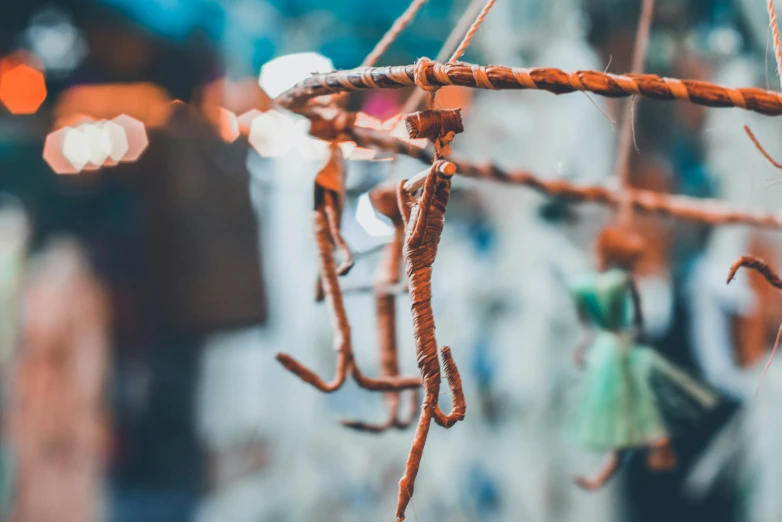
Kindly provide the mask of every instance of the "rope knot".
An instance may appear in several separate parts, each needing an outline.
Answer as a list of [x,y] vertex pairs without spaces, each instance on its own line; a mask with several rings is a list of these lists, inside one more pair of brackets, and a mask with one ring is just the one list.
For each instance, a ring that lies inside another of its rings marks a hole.
[[429,68],[434,69],[436,62],[426,57],[421,57],[416,63],[414,74],[414,81],[417,86],[423,90],[430,92],[434,92],[440,87],[430,83],[427,76],[427,69]]

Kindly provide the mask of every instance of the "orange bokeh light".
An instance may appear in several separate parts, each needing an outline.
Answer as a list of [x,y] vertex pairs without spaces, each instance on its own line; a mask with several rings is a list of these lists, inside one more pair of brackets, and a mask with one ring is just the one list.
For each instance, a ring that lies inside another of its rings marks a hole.
[[13,114],[34,114],[45,100],[47,95],[44,76],[42,72],[12,56],[0,61],[0,102]]
[[463,115],[467,115],[470,111],[472,107],[473,95],[473,91],[469,88],[453,85],[449,85],[439,89],[437,93],[437,107],[443,109],[461,109]]
[[239,137],[240,133],[239,124],[237,120],[237,116],[232,112],[219,106],[214,117],[216,121],[214,122],[221,137],[226,142],[231,143]]
[[165,124],[168,120],[171,109],[171,98],[164,89],[154,84],[142,82],[138,83],[112,84],[79,85],[68,88],[58,99],[54,108],[55,126],[72,125],[72,121],[84,113],[96,118],[108,119],[120,114],[126,114],[149,127],[157,127]]
[[202,109],[208,113],[211,107],[223,107],[235,113],[243,113],[256,108],[263,112],[270,110],[272,106],[271,100],[261,88],[255,78],[247,78],[239,80],[235,80],[224,78],[220,78],[205,86],[202,99]]

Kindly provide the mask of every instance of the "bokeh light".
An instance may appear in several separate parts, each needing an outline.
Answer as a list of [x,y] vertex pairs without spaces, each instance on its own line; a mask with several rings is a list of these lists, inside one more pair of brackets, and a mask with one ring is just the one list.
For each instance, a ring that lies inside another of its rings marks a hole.
[[358,222],[367,233],[373,237],[382,237],[391,235],[395,230],[387,218],[378,215],[371,203],[369,192],[361,195],[358,200],[356,212],[356,218]]
[[237,116],[232,112],[224,108],[220,107],[218,111],[218,121],[217,121],[219,133],[222,139],[227,142],[230,143],[236,140],[240,136],[239,124],[237,120]]
[[48,134],[44,146],[43,157],[55,173],[62,174],[75,174],[81,171],[93,171],[105,166],[116,166],[129,152],[130,147],[126,130],[120,123],[113,121],[95,121],[88,118],[82,118],[78,125],[66,126]]
[[[295,132],[297,139],[295,146],[296,153],[300,155],[303,159],[320,161],[328,157],[329,151],[329,145],[327,141],[312,137],[309,133],[309,128],[310,122],[307,120],[300,120],[295,123]],[[347,155],[344,149],[342,154]]]
[[318,53],[310,52],[305,52],[281,56],[269,61],[262,67],[259,79],[259,85],[270,97],[275,98],[286,90],[315,73],[322,73],[334,70],[334,65],[330,59]]
[[236,114],[244,113],[253,109],[258,109],[262,112],[272,108],[272,103],[269,97],[258,84],[255,78],[247,78],[239,80],[220,78],[211,82],[204,87],[202,103],[208,112],[208,107],[223,107]]
[[75,27],[67,13],[57,8],[47,7],[33,15],[29,25],[25,32],[26,45],[34,51],[41,59],[47,73],[63,74],[72,71],[82,62],[87,52],[86,40],[80,30]]
[[64,146],[66,134],[73,128],[70,127],[64,127],[47,135],[44,145],[43,154],[43,158],[56,174],[75,174],[81,170],[75,167],[71,162],[64,154]]
[[253,119],[250,131],[249,141],[253,148],[263,157],[278,157],[285,156],[294,146],[298,134],[295,124],[290,116],[275,110],[270,110]]
[[137,83],[80,85],[70,87],[58,97],[54,109],[56,126],[71,125],[70,121],[77,115],[86,114],[96,118],[109,119],[119,114],[125,114],[151,128],[158,127],[167,122],[171,109],[171,98],[165,90],[152,83],[139,82]]
[[107,135],[103,132],[99,122],[81,124],[77,129],[82,132],[87,139],[89,150],[88,167],[98,168],[101,167],[109,155],[109,150],[110,146]]
[[124,129],[128,147],[126,153],[119,161],[124,162],[131,162],[137,160],[148,146],[148,139],[144,123],[125,114],[123,114],[110,120]]
[[23,115],[35,113],[46,99],[47,92],[43,73],[27,63],[20,60],[18,56],[10,56],[0,61],[0,102],[13,114]]
[[240,133],[245,136],[249,136],[253,120],[262,114],[262,111],[256,109],[252,109],[238,116],[237,121]]
[[64,156],[77,171],[83,170],[91,158],[91,149],[89,139],[83,131],[77,128],[66,127],[62,147],[62,151]]
[[129,149],[128,137],[124,128],[116,122],[111,121],[101,122],[103,132],[108,142],[109,148],[108,158],[105,160],[104,165],[116,165],[127,153]]

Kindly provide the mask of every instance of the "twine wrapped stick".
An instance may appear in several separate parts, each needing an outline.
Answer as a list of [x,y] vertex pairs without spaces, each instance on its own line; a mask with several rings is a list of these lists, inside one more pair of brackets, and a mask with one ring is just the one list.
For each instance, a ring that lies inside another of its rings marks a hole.
[[[396,295],[390,289],[399,284],[401,277],[401,265],[404,240],[404,224],[397,203],[395,186],[381,186],[370,192],[370,199],[375,209],[390,219],[394,226],[394,238],[385,248],[385,258],[379,269],[379,276],[375,286],[375,295],[378,333],[380,346],[381,375],[388,377],[397,377],[399,372],[396,327]],[[341,421],[344,426],[360,431],[378,433],[392,429],[405,429],[413,423],[418,409],[419,395],[417,390],[413,390],[410,399],[409,416],[407,420],[400,420],[399,413],[401,398],[401,392],[385,392],[388,413],[387,420],[381,424],[372,424],[356,421]]]
[[419,64],[340,71],[314,75],[281,94],[277,100],[281,106],[300,113],[306,112],[308,100],[314,97],[335,93],[366,89],[383,88],[395,89],[424,84],[432,87],[450,85],[486,89],[519,89],[544,90],[557,95],[582,91],[613,98],[636,95],[663,101],[680,100],[711,107],[736,107],[771,116],[782,114],[782,94],[757,88],[730,88],[703,81],[666,78],[651,74],[635,74],[619,75],[596,71],[580,71],[570,72],[555,68],[523,68],[494,65],[485,66],[463,63],[440,64],[429,60]]
[[[330,160],[316,177],[315,189],[314,234],[318,250],[320,263],[319,292],[327,301],[330,308],[332,325],[335,331],[334,344],[338,355],[336,376],[328,383],[288,354],[278,353],[276,359],[287,369],[303,380],[322,392],[329,393],[336,391],[342,386],[349,372],[360,387],[375,391],[396,391],[420,387],[421,383],[418,377],[398,377],[386,376],[375,378],[369,378],[362,373],[355,360],[352,348],[351,331],[337,276],[347,272],[352,265],[352,256],[340,233],[340,222],[343,205],[344,183],[344,158],[336,141],[332,141]],[[335,248],[340,249],[344,255],[343,264],[337,269],[334,253]]]
[[[620,191],[597,185],[577,185],[564,180],[546,180],[527,170],[508,171],[494,164],[476,164],[455,154],[448,159],[455,165],[460,176],[525,186],[546,196],[555,197],[574,202],[591,203],[615,207],[627,202],[636,211],[712,225],[722,225],[741,224],[770,229],[782,229],[782,215],[772,212],[741,209],[716,199],[698,198],[667,194],[649,190],[631,189]],[[355,127],[345,131],[352,141],[363,147],[372,147],[412,157],[426,163],[432,162],[434,155],[428,150],[419,148],[381,132]]]
[[[441,377],[432,305],[431,274],[444,224],[444,216],[450,193],[451,179],[456,170],[453,163],[438,158],[428,170],[409,181],[402,181],[398,188],[399,207],[407,232],[404,250],[405,267],[409,282],[418,367],[421,373],[424,396],[419,419],[404,473],[399,483],[399,493],[396,516],[397,522],[404,521],[406,508],[414,492],[414,486],[432,418],[441,426],[448,428],[464,418],[466,407],[459,374],[448,346],[442,348],[443,367],[452,395],[452,412],[446,415],[438,405]],[[405,117],[409,128],[414,121],[419,131],[439,126],[439,130],[433,137],[440,153],[449,147],[443,141],[446,136],[453,136],[459,127],[453,125],[455,116],[434,115],[438,111],[426,111]],[[409,193],[420,189],[422,194],[416,198]],[[462,121],[459,115],[458,122],[460,127]]]

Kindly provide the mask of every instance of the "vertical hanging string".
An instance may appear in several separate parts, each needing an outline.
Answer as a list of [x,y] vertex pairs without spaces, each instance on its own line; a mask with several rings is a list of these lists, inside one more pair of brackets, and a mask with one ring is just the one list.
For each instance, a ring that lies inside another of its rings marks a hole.
[[[774,3],[774,0],[768,0],[767,6],[769,17],[769,23],[773,36],[775,56],[777,67],[777,74],[780,79],[781,87],[782,85],[782,46],[780,43],[780,35]],[[782,169],[782,165],[775,161],[767,151],[763,147],[750,129],[747,124],[744,127],[746,133],[760,153],[776,168]],[[767,37],[765,71],[766,69],[766,87],[768,90],[768,39]]]
[[[629,162],[631,143],[633,139],[636,96],[632,96],[625,104],[618,148],[618,154],[614,174],[619,180],[624,196],[621,201],[619,212],[619,221],[621,226],[628,226],[632,213],[632,206]],[[650,28],[653,16],[654,0],[642,0],[642,5],[636,37],[631,68],[632,73],[639,74],[643,72],[645,56],[647,51]]]
[[[454,51],[466,34],[473,22],[479,14],[483,0],[472,0],[450,33],[438,54],[435,58],[436,62],[440,63],[446,60]],[[400,115],[404,115],[415,111],[423,99],[427,91],[420,89],[416,89],[401,108]]]
[[769,22],[773,36],[773,40],[777,67],[777,73],[782,83],[782,46],[780,43],[780,34],[774,4],[774,0],[768,0],[767,6],[769,17]]
[[[448,60],[448,64],[454,62],[462,56],[468,47],[473,37],[482,24],[491,9],[497,0],[488,0],[470,27],[457,48]],[[429,104],[430,108],[434,108],[436,96],[439,86],[424,85],[419,84],[420,88],[427,87],[426,89],[430,94]]]
[[486,4],[470,28],[459,46],[448,61],[449,63],[454,62],[462,56],[470,44],[473,37],[496,2],[496,0],[488,0]]
[[413,0],[406,10],[395,21],[370,53],[362,63],[362,67],[370,67],[376,64],[377,60],[384,54],[392,43],[397,39],[399,35],[413,20],[422,7],[426,4],[428,0]]

